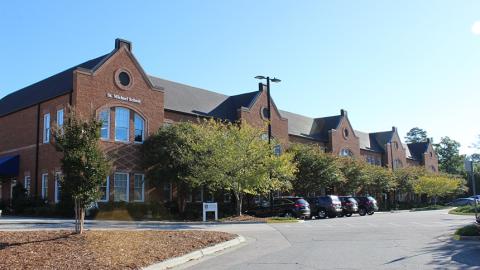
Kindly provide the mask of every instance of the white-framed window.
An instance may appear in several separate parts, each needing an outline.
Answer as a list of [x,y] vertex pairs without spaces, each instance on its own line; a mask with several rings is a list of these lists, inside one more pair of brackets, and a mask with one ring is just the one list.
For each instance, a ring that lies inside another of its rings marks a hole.
[[134,115],[134,141],[137,142],[143,142],[144,140],[144,130],[145,122],[143,118],[139,115],[136,112]]
[[134,174],[134,196],[133,200],[139,202],[143,202],[144,200],[144,186],[145,188],[144,175],[142,174]]
[[45,113],[43,119],[43,143],[49,143],[50,139],[50,113]]
[[62,187],[61,182],[62,173],[60,172],[55,172],[55,203],[56,203],[60,202],[61,198],[61,191]]
[[58,110],[57,111],[57,126],[61,128],[63,126],[64,122],[64,110],[63,108]]
[[353,153],[348,149],[341,149],[340,154],[340,156],[345,157],[352,157],[353,155]]
[[229,192],[225,192],[224,195],[224,203],[231,203],[231,192],[227,191]]
[[30,195],[31,180],[31,176],[28,175],[24,177],[24,188],[26,189],[27,195]]
[[129,200],[129,174],[127,173],[122,173],[118,172],[114,174],[114,200],[118,202],[119,201],[123,201],[128,202]]
[[101,196],[99,200],[101,202],[108,202],[109,200],[109,176],[107,176],[105,180],[100,187],[100,191],[102,195]]
[[48,197],[48,173],[43,173],[41,177],[41,198],[43,199],[47,199]]
[[17,180],[14,178],[12,178],[10,184],[11,182],[10,187],[10,199],[13,199],[13,190],[17,184]]
[[130,110],[126,108],[120,107],[116,107],[115,110],[115,140],[125,142],[129,141],[129,136]]
[[99,119],[102,123],[100,136],[102,140],[103,139],[108,140],[110,136],[109,137],[110,125],[110,110],[108,107],[107,109],[103,109],[99,114]]
[[163,185],[163,199],[166,203],[166,201],[171,201],[172,199],[172,183],[170,182],[165,182]]

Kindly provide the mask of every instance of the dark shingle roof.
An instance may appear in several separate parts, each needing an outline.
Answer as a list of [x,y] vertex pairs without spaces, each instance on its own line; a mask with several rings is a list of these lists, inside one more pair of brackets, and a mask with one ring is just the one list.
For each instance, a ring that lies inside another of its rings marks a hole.
[[36,83],[14,92],[0,99],[0,116],[2,116],[34,105],[40,102],[48,100],[71,92],[73,87],[73,71],[77,68],[92,69],[109,55],[107,54],[75,66]]
[[387,143],[391,142],[392,139],[394,135],[394,131],[386,131],[382,132],[370,133],[370,140],[373,147],[378,149],[383,152],[384,150],[385,152],[385,147]]
[[163,88],[165,95],[165,109],[175,111],[202,116],[209,116],[234,121],[238,119],[237,110],[241,107],[250,107],[259,94],[259,91],[251,92],[233,96],[229,96],[203,89],[171,81],[152,76],[148,76],[154,86]]
[[356,130],[355,129],[355,134],[359,137],[359,141],[360,149],[361,149],[378,152],[383,152],[382,148],[380,147],[379,146],[375,138],[372,134],[363,132]]
[[416,160],[423,160],[423,156],[426,151],[427,151],[429,146],[429,142],[422,142],[418,143],[415,143],[407,144],[409,150],[412,158]]
[[336,129],[339,125],[342,118],[341,115],[319,118],[312,118],[305,116],[285,111],[280,111],[281,116],[288,119],[288,123],[289,134],[303,137],[325,142],[329,140],[329,130]]

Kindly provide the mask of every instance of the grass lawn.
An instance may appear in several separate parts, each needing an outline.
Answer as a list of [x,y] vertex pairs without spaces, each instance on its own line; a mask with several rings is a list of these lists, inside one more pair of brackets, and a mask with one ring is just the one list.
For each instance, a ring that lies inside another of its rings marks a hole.
[[458,207],[453,209],[449,211],[449,214],[464,215],[475,215],[475,211],[474,206],[461,206],[463,207]]
[[34,231],[0,232],[0,269],[138,269],[174,257],[180,256],[193,251],[233,239],[235,235],[221,232],[199,231],[155,231],[151,230],[141,231],[113,231],[100,230],[96,231],[87,231],[82,235],[76,235],[69,231]]
[[266,221],[268,223],[294,223],[298,222],[298,219],[290,217],[269,217],[271,218],[267,218]]
[[480,227],[476,225],[472,224],[473,225],[468,225],[464,227],[460,228],[456,230],[455,235],[462,236],[480,236]]

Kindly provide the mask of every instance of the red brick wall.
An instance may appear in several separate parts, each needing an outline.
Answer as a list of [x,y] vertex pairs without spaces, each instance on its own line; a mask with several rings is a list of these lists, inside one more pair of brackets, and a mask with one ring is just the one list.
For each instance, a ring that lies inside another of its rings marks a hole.
[[426,170],[429,171],[433,172],[437,172],[439,171],[438,164],[438,158],[433,148],[431,143],[430,143],[426,152],[425,154],[424,152],[424,158],[423,165],[424,165]]
[[383,156],[382,153],[371,151],[363,149],[361,149],[360,152],[361,159],[366,162],[367,162],[368,155],[369,156],[371,156],[375,158],[375,159],[380,161],[380,165],[383,166],[382,161]]
[[[356,136],[347,116],[343,116],[338,128],[335,130],[331,130],[329,137],[329,151],[335,155],[339,155],[342,149],[348,149],[353,153],[353,157],[358,158],[360,157],[360,149],[359,138]],[[344,130],[348,130],[348,136],[344,136]]]
[[[386,150],[384,158],[385,163],[388,168],[392,168],[393,161],[397,159],[401,161],[402,167],[406,167],[407,166],[406,155],[406,150],[403,145],[396,129],[397,128],[393,128],[394,134],[390,144],[389,142],[385,147]],[[398,144],[398,148],[396,147]]]
[[[261,111],[262,108],[267,107],[267,95],[266,91],[260,91],[260,94],[255,102],[251,108],[243,108],[239,110],[239,119],[246,122],[251,125],[258,128],[264,128],[267,132],[267,121],[262,118]],[[281,117],[272,100],[271,103],[271,116],[272,136],[279,140],[283,145],[287,145],[289,137],[288,132],[288,120]]]

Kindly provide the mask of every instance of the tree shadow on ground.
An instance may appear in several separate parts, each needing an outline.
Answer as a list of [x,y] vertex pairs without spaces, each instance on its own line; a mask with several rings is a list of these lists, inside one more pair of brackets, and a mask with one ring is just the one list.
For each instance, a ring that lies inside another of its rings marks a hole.
[[[453,267],[457,269],[467,270],[480,268],[480,241],[466,241],[454,240],[450,238],[450,239],[444,241],[432,243],[429,247],[425,248],[420,252],[423,252],[431,254],[432,260],[429,265],[445,268]],[[455,263],[455,266],[451,265]]]
[[37,240],[22,242],[8,243],[4,242],[0,242],[0,250],[2,250],[11,247],[20,246],[28,244],[38,243],[54,241],[62,239],[66,239],[75,234],[74,232],[67,234],[61,236],[49,238],[45,239]]

